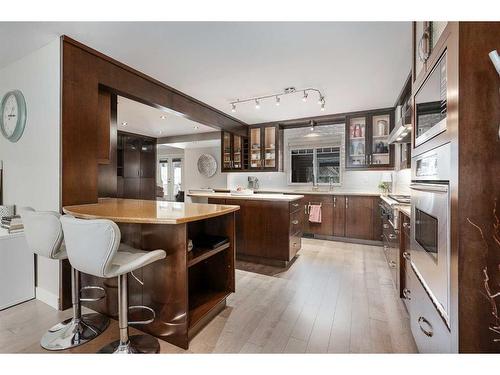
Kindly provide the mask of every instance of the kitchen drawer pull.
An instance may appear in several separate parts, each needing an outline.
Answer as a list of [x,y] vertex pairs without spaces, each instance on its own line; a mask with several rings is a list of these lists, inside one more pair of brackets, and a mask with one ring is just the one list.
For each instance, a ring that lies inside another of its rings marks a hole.
[[389,224],[383,224],[383,228],[386,229],[390,228],[389,227]]
[[[418,320],[419,326],[421,330],[426,336],[431,337],[433,336],[433,328],[429,321],[423,317],[421,315]],[[422,323],[428,326],[428,329],[425,329],[422,325]]]
[[300,205],[297,203],[292,203],[293,208],[294,207],[298,207]]
[[391,268],[396,268],[396,262],[392,261],[391,262],[390,260],[389,265]]
[[402,252],[404,253],[402,254],[405,259],[407,260],[411,260],[411,257],[410,253],[409,253],[405,251],[406,252]]
[[389,239],[395,239],[398,237],[394,234],[390,234],[388,235]]
[[411,291],[409,289],[405,288],[404,288],[402,293],[404,298],[408,300],[411,300]]
[[404,224],[403,222],[403,227],[406,228],[410,228],[410,223],[405,222]]
[[296,225],[300,222],[298,220],[294,220],[293,219],[292,224]]

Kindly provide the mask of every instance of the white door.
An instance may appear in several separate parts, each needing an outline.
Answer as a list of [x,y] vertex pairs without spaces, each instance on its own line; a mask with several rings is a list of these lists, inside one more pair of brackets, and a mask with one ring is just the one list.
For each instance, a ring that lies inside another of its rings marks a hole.
[[159,162],[160,166],[160,174],[161,184],[163,188],[164,194],[164,199],[168,201],[175,201],[175,197],[180,190],[182,190],[182,181],[183,157],[162,157]]

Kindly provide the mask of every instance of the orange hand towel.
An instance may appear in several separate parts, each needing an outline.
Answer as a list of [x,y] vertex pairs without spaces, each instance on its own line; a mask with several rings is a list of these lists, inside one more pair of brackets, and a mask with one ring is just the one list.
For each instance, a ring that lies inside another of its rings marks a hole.
[[313,223],[321,223],[322,221],[322,213],[321,206],[319,205],[311,205],[310,210],[309,217],[309,221]]

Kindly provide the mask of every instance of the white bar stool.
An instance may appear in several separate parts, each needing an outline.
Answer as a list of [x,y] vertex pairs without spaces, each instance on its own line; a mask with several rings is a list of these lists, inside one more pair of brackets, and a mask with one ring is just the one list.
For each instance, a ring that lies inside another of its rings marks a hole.
[[128,306],[128,297],[127,274],[166,257],[166,252],[162,250],[145,251],[136,249],[126,245],[120,245],[121,235],[120,228],[111,220],[89,220],[77,219],[69,215],[65,215],[61,219],[64,232],[68,256],[72,266],[84,273],[104,278],[118,277],[118,310],[120,338],[102,348],[98,353],[159,353],[159,340],[149,335],[135,335],[129,337],[128,328],[128,309],[144,308],[152,312],[154,318],[141,322],[130,322],[130,324],[146,324],[153,321],[155,317],[154,312],[151,308],[143,306]]
[[[96,301],[104,298],[104,294],[97,298],[80,298],[81,290],[94,289],[104,292],[104,288],[90,286],[80,289],[80,273],[72,267],[71,277],[73,316],[49,329],[41,339],[41,347],[52,351],[68,349],[81,345],[93,339],[103,332],[109,324],[109,318],[101,314],[95,313],[81,315],[80,301]],[[68,258],[63,242],[63,232],[59,213],[50,211],[36,211],[29,207],[19,209],[23,223],[25,235],[29,248],[36,254],[50,259],[63,260]]]

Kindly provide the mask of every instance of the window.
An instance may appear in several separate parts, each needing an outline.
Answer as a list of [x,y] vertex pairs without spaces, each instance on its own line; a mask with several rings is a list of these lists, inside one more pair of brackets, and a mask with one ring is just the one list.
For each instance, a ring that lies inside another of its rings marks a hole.
[[291,172],[290,183],[310,183],[314,182],[320,184],[341,184],[340,147],[312,147],[310,148],[290,149],[290,156]]

